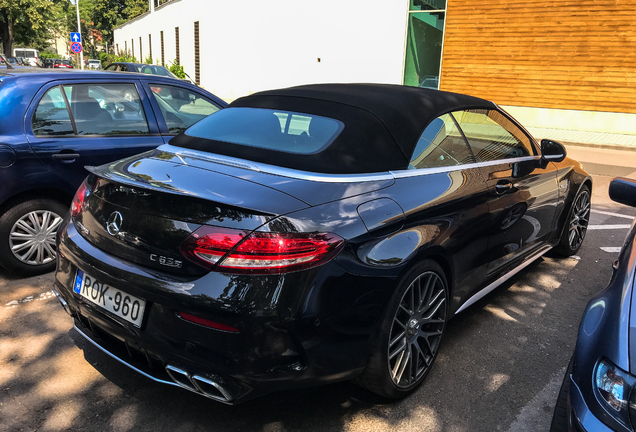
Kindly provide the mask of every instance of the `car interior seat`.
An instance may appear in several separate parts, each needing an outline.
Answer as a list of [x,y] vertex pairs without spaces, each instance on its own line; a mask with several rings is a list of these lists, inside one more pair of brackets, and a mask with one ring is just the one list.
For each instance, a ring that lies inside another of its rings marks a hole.
[[89,96],[83,96],[76,99],[74,113],[78,134],[83,135],[99,135],[107,133],[111,131],[113,127],[113,120],[110,114],[105,110],[101,108],[97,100]]

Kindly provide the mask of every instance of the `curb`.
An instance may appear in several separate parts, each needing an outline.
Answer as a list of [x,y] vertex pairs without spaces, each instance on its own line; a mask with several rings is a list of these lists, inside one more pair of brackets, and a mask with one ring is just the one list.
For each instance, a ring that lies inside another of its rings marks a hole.
[[605,144],[583,143],[573,142],[561,140],[557,141],[562,144],[567,147],[567,146],[582,147],[602,149],[612,150],[627,151],[636,152],[636,146],[629,146],[617,144]]

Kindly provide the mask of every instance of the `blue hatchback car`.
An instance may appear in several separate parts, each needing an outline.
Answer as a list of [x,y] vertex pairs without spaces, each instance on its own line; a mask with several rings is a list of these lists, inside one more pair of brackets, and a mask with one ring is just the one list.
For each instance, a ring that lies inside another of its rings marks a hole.
[[28,275],[54,270],[56,254],[55,235],[76,190],[87,175],[84,165],[100,165],[152,149],[169,141],[172,137],[208,115],[226,106],[225,102],[204,90],[181,80],[154,75],[92,71],[55,71],[39,69],[4,69],[0,70],[0,214],[0,265],[13,272]]
[[[624,242],[619,257],[613,264],[613,274],[607,287],[589,301],[582,318],[575,350],[564,379],[555,409],[550,432],[574,431],[615,432],[633,432],[636,428],[636,296],[634,292],[634,285],[636,270],[636,222],[634,222]],[[609,195],[612,200],[636,208],[636,180],[617,178],[610,184]]]

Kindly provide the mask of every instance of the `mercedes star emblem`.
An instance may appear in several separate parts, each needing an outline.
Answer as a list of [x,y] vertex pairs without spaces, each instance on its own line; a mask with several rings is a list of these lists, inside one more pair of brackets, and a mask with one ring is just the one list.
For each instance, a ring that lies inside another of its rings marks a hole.
[[120,231],[123,220],[122,215],[118,211],[114,211],[110,216],[106,225],[107,230],[109,234],[114,236],[118,234]]

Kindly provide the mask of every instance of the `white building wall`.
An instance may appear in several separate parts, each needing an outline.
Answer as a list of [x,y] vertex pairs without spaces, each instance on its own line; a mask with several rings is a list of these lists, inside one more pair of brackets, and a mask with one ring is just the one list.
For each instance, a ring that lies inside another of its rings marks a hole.
[[180,57],[186,73],[194,80],[194,22],[199,20],[201,86],[227,101],[258,91],[301,84],[327,82],[369,82],[398,84],[402,82],[408,1],[369,0],[362,2],[351,0],[242,0],[172,0],[148,14],[114,29],[115,42],[122,51],[126,40],[130,51],[131,38],[135,40],[135,52],[139,61],[139,37],[142,36],[144,60],[148,53],[148,34],[152,34],[152,50],[155,61],[161,57],[160,30],[164,31],[165,62],[170,64],[176,56],[174,28],[178,26],[180,30]]

